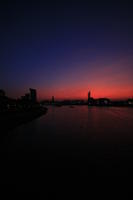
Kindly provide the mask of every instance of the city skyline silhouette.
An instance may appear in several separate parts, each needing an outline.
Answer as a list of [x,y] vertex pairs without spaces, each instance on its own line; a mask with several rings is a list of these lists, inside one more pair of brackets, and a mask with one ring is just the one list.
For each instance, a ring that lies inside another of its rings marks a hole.
[[37,89],[39,94],[39,99],[50,98],[53,94],[57,98],[86,98],[86,91],[90,88],[93,92],[93,97],[97,98],[105,96],[109,98],[131,98],[133,91],[133,62],[132,58],[133,50],[133,41],[132,37],[133,31],[133,23],[132,3],[126,2],[116,3],[110,2],[109,4],[104,2],[87,2],[81,3],[80,1],[76,3],[64,2],[60,3],[56,1],[52,3],[28,2],[3,2],[0,9],[1,15],[1,33],[0,41],[1,45],[0,66],[0,87],[6,91],[8,95],[14,98],[18,97],[26,91],[29,86]]
[[0,7],[0,126],[0,148],[1,154],[0,163],[1,169],[0,186],[2,198],[7,199],[40,199],[79,199],[83,200],[88,199],[125,199],[132,195],[132,186],[131,182],[133,175],[133,1],[128,0],[124,1],[120,0],[111,1],[99,0],[50,0],[46,1],[36,0],[0,0]]

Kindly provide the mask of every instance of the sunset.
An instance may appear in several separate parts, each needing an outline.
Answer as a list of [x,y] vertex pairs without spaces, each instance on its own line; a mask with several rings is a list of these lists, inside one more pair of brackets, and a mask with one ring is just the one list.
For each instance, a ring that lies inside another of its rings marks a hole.
[[[122,58],[116,61],[116,60],[112,62],[108,61],[104,62],[99,59],[99,61],[88,62],[87,64],[82,63],[84,64],[83,65],[74,67],[75,65],[72,67],[71,65],[71,69],[65,69],[63,72],[60,68],[60,71],[56,72],[58,77],[53,84],[50,84],[49,88],[47,84],[47,88],[44,84],[43,87],[39,86],[38,86],[40,98],[42,99],[44,98],[48,98],[50,99],[53,94],[54,94],[57,99],[61,99],[66,98],[70,99],[77,98],[86,99],[87,97],[87,92],[89,88],[92,92],[93,96],[97,98],[102,97],[107,97],[115,99],[124,99],[131,98],[133,95],[133,81],[132,77],[133,73],[131,62],[132,62],[131,57],[129,59],[129,57],[125,59]],[[43,83],[43,79],[42,77],[42,81]]]
[[64,0],[60,1],[56,0],[52,1],[20,0],[15,1],[11,0],[1,0],[0,5],[0,121],[1,132],[0,136],[1,168],[1,191],[3,192],[5,199],[38,199],[79,199],[83,200],[88,199],[107,199],[118,200],[123,198],[127,200],[130,193],[126,188],[126,186],[131,189],[132,185],[128,186],[133,176],[133,3],[130,1],[104,1]]
[[54,94],[58,98],[86,98],[86,93],[89,87],[94,92],[94,96],[99,97],[107,96],[111,98],[128,98],[133,96],[133,62],[132,58],[133,50],[133,40],[132,36],[133,32],[132,11],[130,4],[106,3],[89,4],[79,2],[75,4],[65,2],[60,4],[56,2],[46,4],[36,3],[28,4],[22,3],[3,3],[1,7],[1,36],[0,40],[2,49],[0,63],[1,66],[0,71],[1,74],[0,85],[11,97],[18,97],[27,90],[27,87],[33,87],[39,90],[40,99],[49,98]]

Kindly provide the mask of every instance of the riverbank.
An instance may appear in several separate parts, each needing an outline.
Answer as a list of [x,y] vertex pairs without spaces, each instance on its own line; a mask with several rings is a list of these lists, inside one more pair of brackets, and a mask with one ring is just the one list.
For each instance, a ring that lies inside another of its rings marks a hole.
[[[108,183],[108,180],[123,180],[129,177],[129,182],[132,177],[133,172],[133,138],[132,134],[133,130],[133,109],[127,108],[118,108],[110,107],[109,109],[106,107],[93,107],[89,109],[87,106],[75,106],[73,109],[68,106],[57,107],[49,106],[47,114],[43,116],[12,131],[8,138],[7,136],[1,146],[1,152],[2,156],[1,163],[2,172],[3,176],[2,183],[10,184],[9,188],[15,188],[16,192],[23,193],[37,191],[43,194],[46,183],[47,183],[49,190],[57,185],[57,190],[62,185],[67,187],[69,182],[73,190],[73,185],[81,191],[82,185],[84,186],[88,180],[97,188],[102,179],[104,179],[104,183]],[[59,184],[57,184],[57,180],[59,180]]]
[[3,133],[8,132],[13,129],[22,124],[27,123],[30,121],[34,120],[34,119],[39,117],[47,113],[48,108],[44,107],[36,107],[38,108],[33,108],[29,110],[9,111],[2,113],[0,113],[0,119],[1,129]]

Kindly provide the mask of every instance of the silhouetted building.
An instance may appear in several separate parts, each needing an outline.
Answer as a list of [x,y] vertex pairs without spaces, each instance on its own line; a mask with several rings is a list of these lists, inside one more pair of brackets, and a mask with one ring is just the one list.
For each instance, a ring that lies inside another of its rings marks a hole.
[[28,92],[26,95],[25,93],[25,98],[26,100],[30,100],[30,94]]
[[37,104],[37,97],[36,90],[35,89],[31,89],[30,87],[29,91],[30,89],[30,92],[25,94],[24,96],[20,96],[22,97],[17,101],[17,105],[19,108],[26,109],[30,109],[36,106],[37,106],[38,102]]
[[5,111],[7,108],[8,103],[8,99],[5,95],[5,94],[4,90],[0,90],[0,112],[3,111]]
[[35,89],[30,88],[29,91],[30,89],[30,100],[33,102],[37,102],[37,94]]
[[88,102],[90,100],[91,96],[91,92],[89,90],[88,95]]
[[94,104],[94,100],[91,96],[91,92],[89,90],[88,95],[88,105],[93,105]]
[[23,96],[21,96],[21,99],[26,101],[30,101],[31,99],[30,94],[28,93]]
[[100,98],[95,100],[96,104],[97,105],[102,106],[106,106],[110,105],[110,100],[107,98]]
[[0,97],[4,97],[5,95],[5,91],[4,90],[0,90]]
[[133,97],[132,99],[128,99],[128,105],[133,105]]

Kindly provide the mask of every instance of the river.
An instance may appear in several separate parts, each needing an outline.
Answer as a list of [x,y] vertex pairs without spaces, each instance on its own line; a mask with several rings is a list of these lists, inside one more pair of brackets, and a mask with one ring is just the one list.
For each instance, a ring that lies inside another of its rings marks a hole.
[[2,162],[3,172],[8,179],[8,183],[12,184],[14,179],[19,185],[21,179],[25,179],[27,184],[37,185],[39,179],[46,180],[51,180],[55,183],[57,176],[59,180],[71,178],[72,181],[80,178],[93,177],[113,177],[111,176],[120,177],[131,176],[133,165],[133,108],[105,107],[98,107],[78,106],[71,107],[69,106],[56,107],[52,106],[48,106],[48,110],[47,114],[26,124],[22,125],[11,132],[9,134],[4,140],[1,149],[3,155]]

